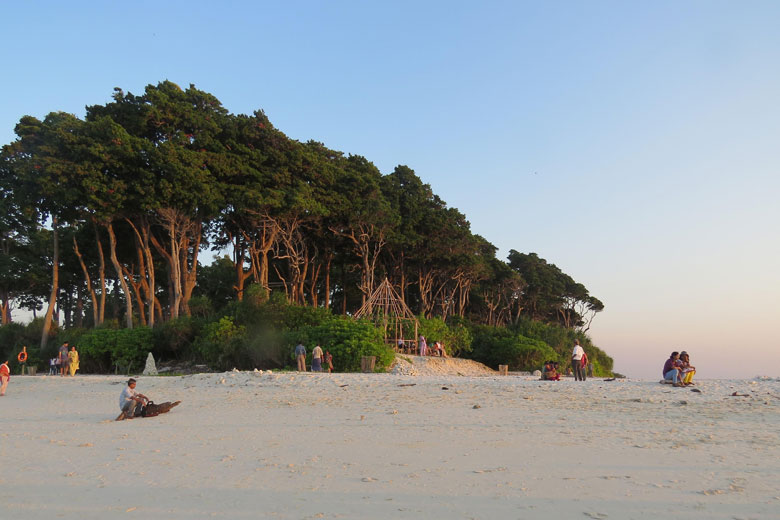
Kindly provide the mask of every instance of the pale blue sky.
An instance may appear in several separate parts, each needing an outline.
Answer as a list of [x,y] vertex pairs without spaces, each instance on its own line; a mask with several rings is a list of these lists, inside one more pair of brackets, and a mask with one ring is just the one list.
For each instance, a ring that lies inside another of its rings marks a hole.
[[12,141],[14,124],[25,113],[39,117],[58,109],[84,116],[84,105],[108,102],[114,86],[136,93],[164,79],[210,91],[234,114],[263,109],[275,125],[294,139],[316,139],[337,150],[364,155],[386,173],[405,163],[451,205],[466,213],[474,230],[499,247],[502,259],[510,249],[535,252],[573,276],[607,305],[590,332],[597,344],[615,358],[615,370],[636,377],[656,378],[669,351],[688,349],[701,377],[780,376],[780,353],[775,332],[780,321],[780,253],[779,226],[780,150],[780,3],[751,1],[557,2],[173,2],[51,2],[0,2],[0,45],[4,78],[0,83],[0,143]]

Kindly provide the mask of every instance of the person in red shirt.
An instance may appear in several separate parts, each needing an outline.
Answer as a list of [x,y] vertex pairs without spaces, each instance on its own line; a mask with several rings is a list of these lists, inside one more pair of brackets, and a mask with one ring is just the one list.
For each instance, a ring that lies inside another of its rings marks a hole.
[[7,386],[10,379],[10,369],[8,365],[8,361],[6,359],[0,366],[0,396],[5,396]]

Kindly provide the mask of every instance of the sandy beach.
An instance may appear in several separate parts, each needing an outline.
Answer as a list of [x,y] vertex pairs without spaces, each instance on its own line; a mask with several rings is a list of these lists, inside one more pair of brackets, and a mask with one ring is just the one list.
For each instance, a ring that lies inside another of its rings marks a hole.
[[438,375],[269,373],[235,372],[164,377],[139,377],[138,390],[156,401],[182,400],[182,405],[156,418],[114,422],[125,376],[12,377],[7,396],[0,398],[0,517],[9,519],[200,518],[461,518],[764,519],[777,518],[780,506],[780,380],[698,381],[698,392],[661,385],[657,381],[605,380],[542,382],[535,377]]

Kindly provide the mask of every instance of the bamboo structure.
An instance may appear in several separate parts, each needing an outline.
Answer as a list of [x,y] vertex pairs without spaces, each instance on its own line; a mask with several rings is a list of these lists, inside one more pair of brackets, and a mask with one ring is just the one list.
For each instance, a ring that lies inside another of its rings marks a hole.
[[[375,324],[383,329],[385,342],[392,342],[395,349],[399,349],[399,339],[406,350],[406,348],[413,352],[418,333],[419,323],[414,315],[392,286],[386,277],[360,309],[354,315],[355,319],[366,318],[371,319]],[[411,339],[406,339],[412,334]]]

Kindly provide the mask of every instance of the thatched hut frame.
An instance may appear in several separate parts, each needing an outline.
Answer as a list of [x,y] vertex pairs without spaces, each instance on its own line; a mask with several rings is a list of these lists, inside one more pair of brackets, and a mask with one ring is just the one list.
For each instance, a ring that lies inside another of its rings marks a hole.
[[416,340],[418,336],[419,324],[417,319],[386,277],[383,282],[378,286],[362,306],[354,315],[355,319],[366,318],[372,320],[376,326],[382,327],[384,334],[385,343],[392,343],[394,349],[412,352],[415,350]]

